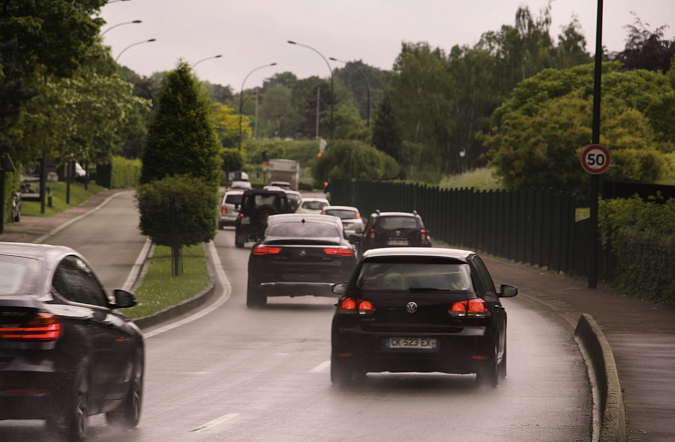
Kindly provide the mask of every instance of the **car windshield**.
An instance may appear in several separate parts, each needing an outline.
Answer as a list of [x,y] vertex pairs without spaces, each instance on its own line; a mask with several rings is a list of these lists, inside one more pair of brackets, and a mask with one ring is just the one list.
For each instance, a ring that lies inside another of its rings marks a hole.
[[242,199],[242,195],[240,194],[231,194],[226,196],[226,198],[225,203],[230,204],[234,204],[236,205],[241,204]]
[[423,262],[363,262],[356,283],[357,288],[366,290],[383,291],[467,291],[472,289],[469,265],[462,263],[451,262],[445,263],[433,261],[427,263]]
[[417,223],[416,218],[412,217],[394,216],[384,216],[379,218],[377,222],[378,226],[384,229],[390,230],[397,229],[417,229]]
[[307,201],[303,202],[302,207],[303,209],[316,210],[322,210],[326,205],[327,207],[327,203],[319,201]]
[[341,219],[356,219],[356,214],[355,212],[350,210],[329,209],[327,210],[326,211],[326,215],[330,215],[335,216]]
[[298,221],[298,222],[288,223],[290,222],[273,224],[269,229],[266,236],[271,237],[313,238],[330,238],[339,237],[340,234],[335,226],[333,225],[321,223],[302,222]]
[[6,295],[27,294],[32,292],[36,283],[40,268],[40,262],[36,259],[4,255],[0,255],[0,295]]

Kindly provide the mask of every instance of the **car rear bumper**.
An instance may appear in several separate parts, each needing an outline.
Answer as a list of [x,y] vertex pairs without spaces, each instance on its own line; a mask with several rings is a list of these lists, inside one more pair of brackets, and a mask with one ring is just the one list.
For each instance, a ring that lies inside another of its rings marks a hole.
[[0,420],[13,419],[46,419],[63,407],[62,401],[67,399],[69,381],[64,373],[52,372],[16,372],[0,371]]
[[302,282],[265,282],[267,283],[262,283],[258,286],[262,293],[269,297],[280,296],[291,296],[289,297],[304,296],[331,297],[336,297],[337,295],[333,293],[331,289],[334,283]]

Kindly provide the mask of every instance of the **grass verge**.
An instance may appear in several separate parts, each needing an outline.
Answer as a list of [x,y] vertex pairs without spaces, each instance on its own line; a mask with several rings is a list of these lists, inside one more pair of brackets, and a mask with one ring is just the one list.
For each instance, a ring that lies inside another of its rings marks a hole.
[[71,207],[77,206],[105,189],[105,188],[92,183],[88,183],[88,189],[84,190],[84,184],[80,183],[71,183],[70,196],[70,204],[66,204],[67,182],[55,182],[52,191],[52,197],[53,207],[47,207],[48,195],[45,202],[45,213],[41,214],[41,203],[38,201],[21,201],[21,214],[24,215],[49,217],[66,210]]
[[171,277],[171,248],[163,246],[156,246],[146,274],[143,279],[141,286],[136,290],[135,295],[138,301],[137,306],[129,309],[125,309],[124,314],[131,318],[137,318],[147,316],[170,306],[176,305],[183,301],[191,298],[206,288],[210,282],[204,249],[202,244],[183,248],[183,275],[179,277]]

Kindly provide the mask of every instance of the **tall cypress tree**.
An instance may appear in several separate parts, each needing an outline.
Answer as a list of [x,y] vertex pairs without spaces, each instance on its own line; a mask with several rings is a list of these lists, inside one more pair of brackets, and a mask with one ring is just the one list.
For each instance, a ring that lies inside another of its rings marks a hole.
[[372,144],[379,150],[394,158],[400,165],[403,165],[402,161],[402,131],[394,108],[393,108],[389,94],[385,92],[385,95],[377,110],[373,127]]
[[180,62],[175,70],[168,73],[165,84],[160,91],[159,108],[148,129],[147,140],[142,152],[142,170],[140,180],[142,184],[153,182],[168,176],[183,175],[201,179],[216,192],[220,181],[222,160],[220,156],[221,147],[214,129],[210,112],[210,101],[200,87],[199,83],[186,62]]

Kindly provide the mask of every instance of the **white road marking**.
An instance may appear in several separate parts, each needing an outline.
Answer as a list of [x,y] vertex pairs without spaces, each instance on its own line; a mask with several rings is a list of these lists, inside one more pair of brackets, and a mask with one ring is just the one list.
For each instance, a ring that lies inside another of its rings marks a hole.
[[217,278],[223,288],[223,295],[218,301],[208,308],[200,311],[197,313],[184,319],[160,328],[149,332],[144,332],[144,338],[149,338],[186,324],[198,319],[210,313],[219,307],[227,301],[231,295],[232,288],[227,278],[216,250],[214,242],[212,240],[208,245],[211,255]]
[[130,291],[137,279],[142,267],[144,262],[148,255],[148,252],[153,242],[147,237],[145,243],[136,261],[133,266],[131,271],[123,287],[122,286],[123,290]]
[[324,372],[324,370],[330,366],[331,362],[330,360],[328,361],[326,361],[314,368],[315,369],[310,370],[311,373],[320,373]]
[[187,432],[191,432],[198,433],[207,430],[215,426],[234,418],[240,414],[237,413],[231,413],[220,417],[205,424],[192,429]]

